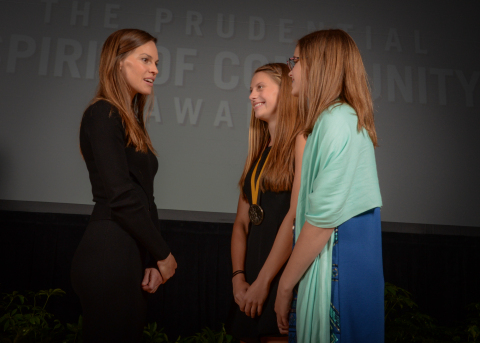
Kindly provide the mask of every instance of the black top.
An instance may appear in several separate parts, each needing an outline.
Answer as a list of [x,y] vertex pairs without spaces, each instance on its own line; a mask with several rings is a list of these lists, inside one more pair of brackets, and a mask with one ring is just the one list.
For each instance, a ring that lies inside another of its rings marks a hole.
[[[291,191],[274,192],[267,190],[262,192],[259,186],[259,190],[257,204],[261,206],[264,211],[264,220],[272,220],[275,218],[283,221],[283,218],[289,210]],[[252,204],[251,179],[253,171],[257,162],[255,161],[246,175],[243,187],[243,191],[245,194],[250,205]],[[255,176],[255,182],[257,182],[261,171],[271,150],[271,147],[267,147],[263,152],[258,163],[258,165]],[[270,208],[274,211],[265,211]],[[284,216],[280,215],[281,212]],[[286,212],[284,213],[285,208]]]
[[[264,218],[260,225],[249,224],[249,231],[247,241],[247,248],[245,265],[246,281],[251,284],[256,278],[268,256],[272,247],[279,228],[290,207],[291,191],[274,192],[270,191],[261,192],[259,189],[259,198],[256,203],[261,206],[264,212]],[[243,188],[250,204],[252,205],[251,178],[255,165],[254,163],[246,176]],[[260,161],[257,168],[255,181],[257,180],[261,170],[270,152],[271,147],[267,147],[260,157]]]
[[[280,227],[284,219],[290,208],[291,191],[274,192],[269,190],[260,193],[258,204],[262,207],[264,214],[263,221],[258,225],[249,224],[245,262],[245,278],[247,283],[251,284],[255,281],[271,250]],[[227,323],[229,329],[235,337],[246,342],[259,342],[259,337],[264,336],[280,336],[277,324],[274,306],[279,279],[283,271],[283,266],[272,281],[270,287],[269,294],[263,306],[262,314],[254,319],[247,317],[244,313],[240,311],[238,305],[234,304]],[[255,163],[246,175],[243,190],[250,204],[252,204],[251,179]],[[267,147],[260,158],[256,173],[256,179],[257,179],[268,155],[270,153],[271,147]]]
[[170,250],[160,233],[160,229],[157,210],[153,195],[153,181],[158,168],[158,162],[154,154],[150,151],[146,153],[138,152],[131,146],[127,147],[124,127],[120,116],[114,107],[106,101],[101,100],[87,108],[82,119],[80,131],[80,147],[88,169],[95,206],[90,220],[101,220],[110,219],[116,222],[147,249],[155,261],[164,259],[170,254]]

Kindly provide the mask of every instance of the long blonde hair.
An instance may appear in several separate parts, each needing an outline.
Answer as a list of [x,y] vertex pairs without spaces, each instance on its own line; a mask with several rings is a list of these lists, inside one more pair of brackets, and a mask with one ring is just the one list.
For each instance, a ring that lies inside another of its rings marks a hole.
[[[149,150],[155,152],[146,128],[146,118],[151,111],[153,104],[151,100],[153,97],[153,90],[150,96],[137,93],[131,102],[130,97],[129,86],[123,75],[120,71],[120,63],[136,48],[151,41],[157,42],[156,38],[144,31],[136,29],[122,29],[113,33],[108,37],[103,46],[100,59],[99,74],[100,81],[95,95],[90,104],[92,104],[100,100],[105,100],[112,104],[116,109],[122,120],[124,126],[127,142],[127,146],[132,145],[139,151],[146,153]],[[147,105],[147,113],[143,112]]]
[[[277,103],[277,121],[275,135],[269,157],[261,177],[260,186],[262,191],[268,190],[276,192],[291,190],[294,176],[294,150],[296,137],[301,130],[302,124],[298,119],[297,113],[298,104],[296,98],[291,95],[291,80],[288,75],[289,70],[285,63],[270,63],[256,69],[254,74],[261,72],[268,74],[280,87]],[[247,200],[243,187],[246,175],[253,165],[259,158],[271,139],[267,123],[255,117],[255,114],[252,108],[249,130],[249,145],[247,158],[239,184],[243,197]]]
[[347,103],[355,110],[358,118],[357,130],[365,128],[371,139],[374,146],[378,146],[374,120],[373,106],[367,76],[358,47],[353,40],[345,31],[338,29],[332,29],[313,32],[301,38],[297,43],[302,71],[302,83],[300,88],[299,101],[300,114],[305,120],[304,135],[309,136],[320,114],[334,103]]

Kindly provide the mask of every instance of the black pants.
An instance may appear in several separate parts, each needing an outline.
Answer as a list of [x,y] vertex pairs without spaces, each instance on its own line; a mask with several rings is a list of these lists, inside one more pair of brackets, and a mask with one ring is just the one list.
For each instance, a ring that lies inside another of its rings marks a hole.
[[90,222],[82,239],[73,259],[71,275],[73,287],[80,299],[83,311],[83,338],[86,343],[95,342],[140,342],[146,319],[146,293],[142,291],[141,284],[144,273],[144,251],[135,240],[116,223],[110,219]]

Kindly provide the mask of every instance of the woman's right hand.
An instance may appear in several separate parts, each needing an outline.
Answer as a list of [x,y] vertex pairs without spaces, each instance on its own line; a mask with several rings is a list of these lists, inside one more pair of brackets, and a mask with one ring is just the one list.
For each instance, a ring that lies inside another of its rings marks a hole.
[[282,287],[282,282],[283,274],[280,280],[275,301],[274,310],[276,314],[278,327],[281,334],[288,334],[289,322],[289,314],[293,297],[293,290]]
[[167,256],[167,258],[163,260],[157,261],[157,265],[161,275],[163,279],[163,284],[175,274],[175,269],[177,268],[177,264],[175,259],[171,253]]
[[233,283],[233,291],[234,299],[236,303],[239,307],[242,312],[244,311],[245,306],[245,302],[244,298],[247,291],[250,286],[245,280],[242,274],[238,274],[240,275],[235,276],[232,281]]

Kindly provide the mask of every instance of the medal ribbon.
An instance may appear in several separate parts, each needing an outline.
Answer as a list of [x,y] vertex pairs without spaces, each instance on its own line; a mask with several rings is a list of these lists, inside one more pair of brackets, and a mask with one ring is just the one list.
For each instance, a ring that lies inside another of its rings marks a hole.
[[252,205],[253,205],[257,204],[258,198],[259,187],[260,183],[259,182],[264,168],[267,163],[268,159],[271,155],[269,153],[263,165],[256,182],[255,181],[255,177],[257,168],[262,156],[261,155],[253,171],[251,178],[251,185],[252,201]]

